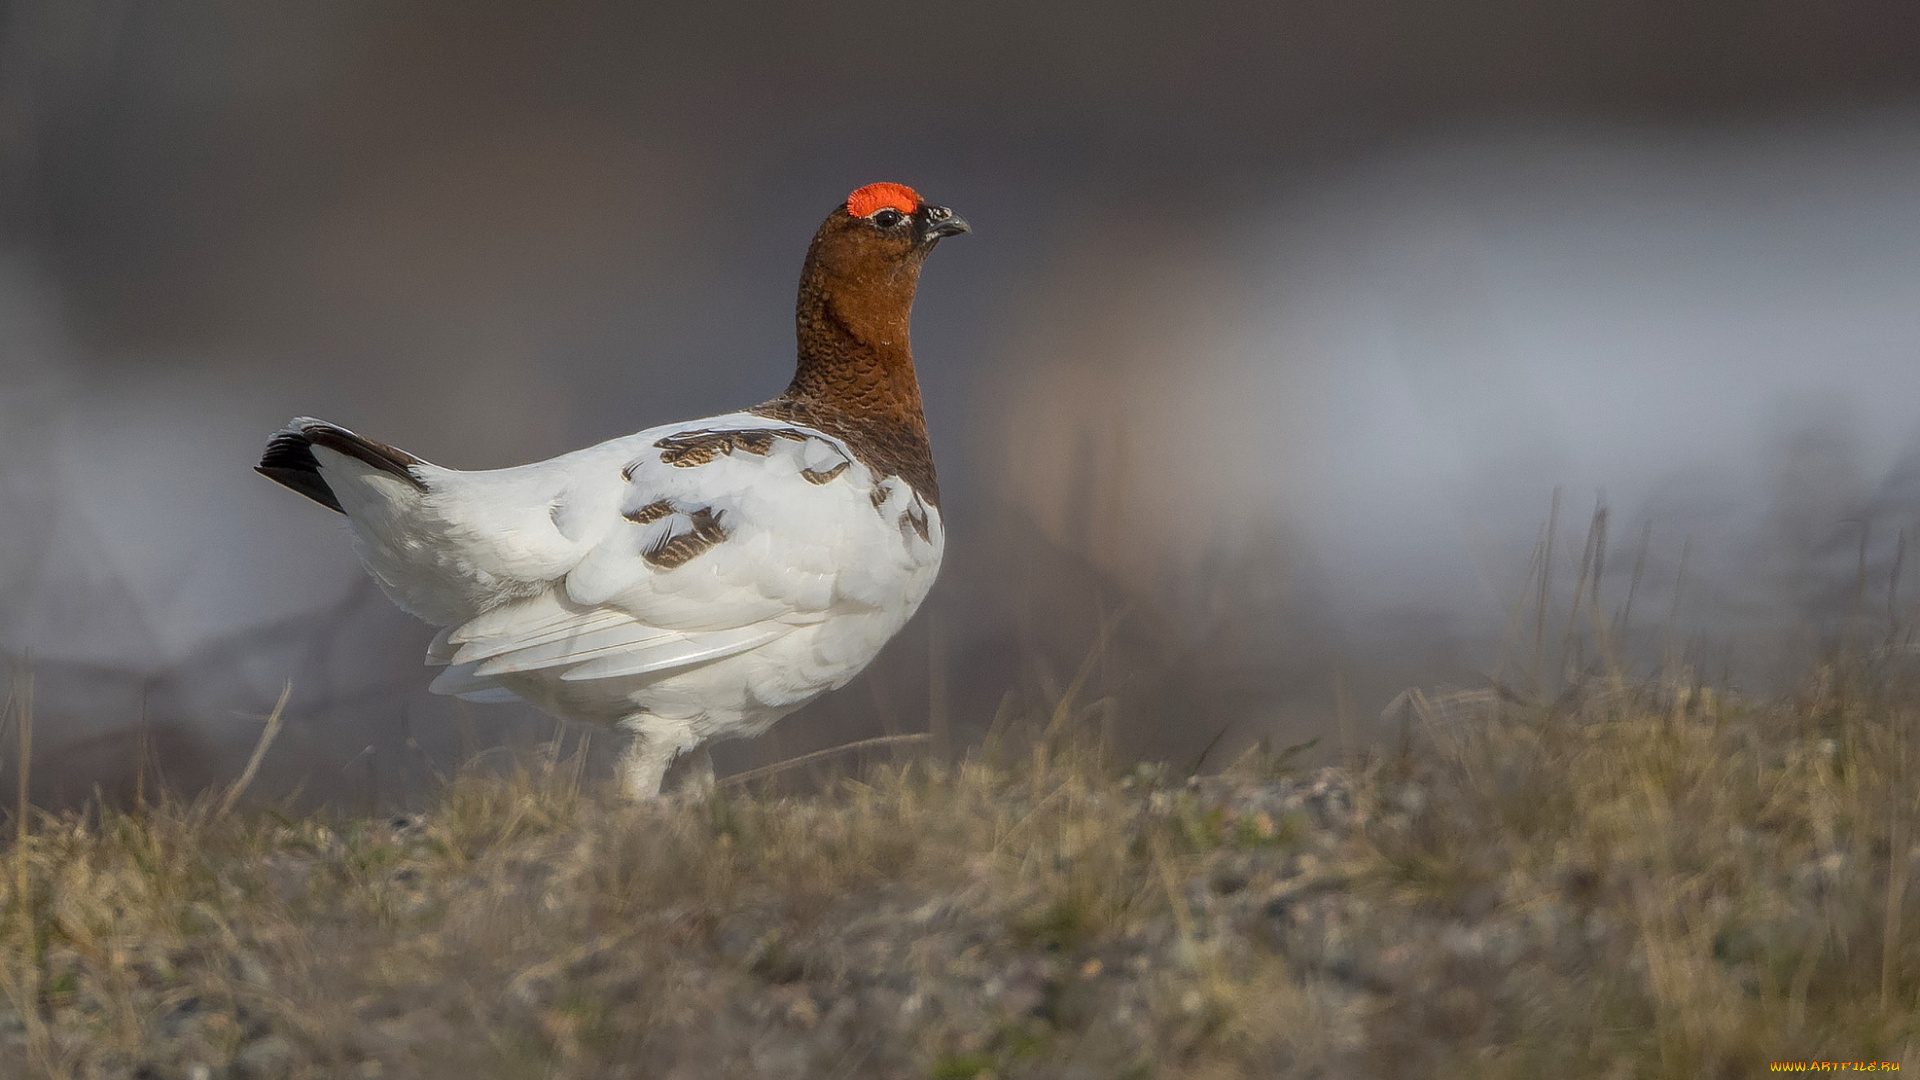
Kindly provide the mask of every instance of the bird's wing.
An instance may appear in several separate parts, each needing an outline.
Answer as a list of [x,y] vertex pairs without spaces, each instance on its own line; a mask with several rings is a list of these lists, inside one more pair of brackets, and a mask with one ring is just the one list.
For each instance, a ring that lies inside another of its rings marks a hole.
[[498,675],[551,670],[567,681],[667,672],[744,652],[840,612],[901,602],[899,582],[937,549],[917,553],[895,520],[905,512],[897,478],[876,479],[837,440],[816,431],[736,414],[623,439],[625,454],[584,453],[547,464],[566,473],[544,517],[572,543],[576,558],[545,590],[509,600],[441,634],[429,652],[429,662],[449,666],[433,685],[439,693],[470,694],[489,689]]

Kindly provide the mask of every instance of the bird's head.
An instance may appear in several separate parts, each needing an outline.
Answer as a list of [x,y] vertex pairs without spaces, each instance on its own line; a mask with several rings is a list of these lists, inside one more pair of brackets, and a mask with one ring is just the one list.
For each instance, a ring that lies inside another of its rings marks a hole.
[[899,281],[904,277],[909,288],[927,254],[943,238],[971,231],[968,224],[947,207],[927,203],[912,188],[896,183],[876,183],[858,189],[832,211],[816,235],[808,258],[825,276],[845,284],[878,285],[882,280]]

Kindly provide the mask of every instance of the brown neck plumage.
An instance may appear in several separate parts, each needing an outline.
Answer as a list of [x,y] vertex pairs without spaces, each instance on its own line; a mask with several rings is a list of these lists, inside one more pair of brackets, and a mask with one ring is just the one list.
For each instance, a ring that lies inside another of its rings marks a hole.
[[818,428],[841,439],[877,476],[900,475],[928,502],[938,505],[938,490],[909,338],[910,315],[924,251],[909,252],[903,258],[866,241],[842,216],[828,220],[811,245],[802,275],[797,306],[798,362],[794,378],[783,396],[753,411],[760,414]]

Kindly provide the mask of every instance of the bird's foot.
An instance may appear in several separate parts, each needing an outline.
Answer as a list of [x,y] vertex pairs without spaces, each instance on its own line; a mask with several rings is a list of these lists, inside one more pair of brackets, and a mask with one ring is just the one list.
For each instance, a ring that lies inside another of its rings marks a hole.
[[714,765],[707,747],[701,746],[680,755],[672,762],[663,778],[662,791],[668,797],[697,802],[712,794],[716,786]]

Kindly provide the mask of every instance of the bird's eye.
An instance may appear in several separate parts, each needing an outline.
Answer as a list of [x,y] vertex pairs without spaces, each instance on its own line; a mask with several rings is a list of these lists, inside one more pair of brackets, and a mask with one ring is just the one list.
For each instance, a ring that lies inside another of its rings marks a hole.
[[903,220],[904,215],[898,210],[887,208],[876,212],[871,219],[876,225],[882,228],[892,228]]

